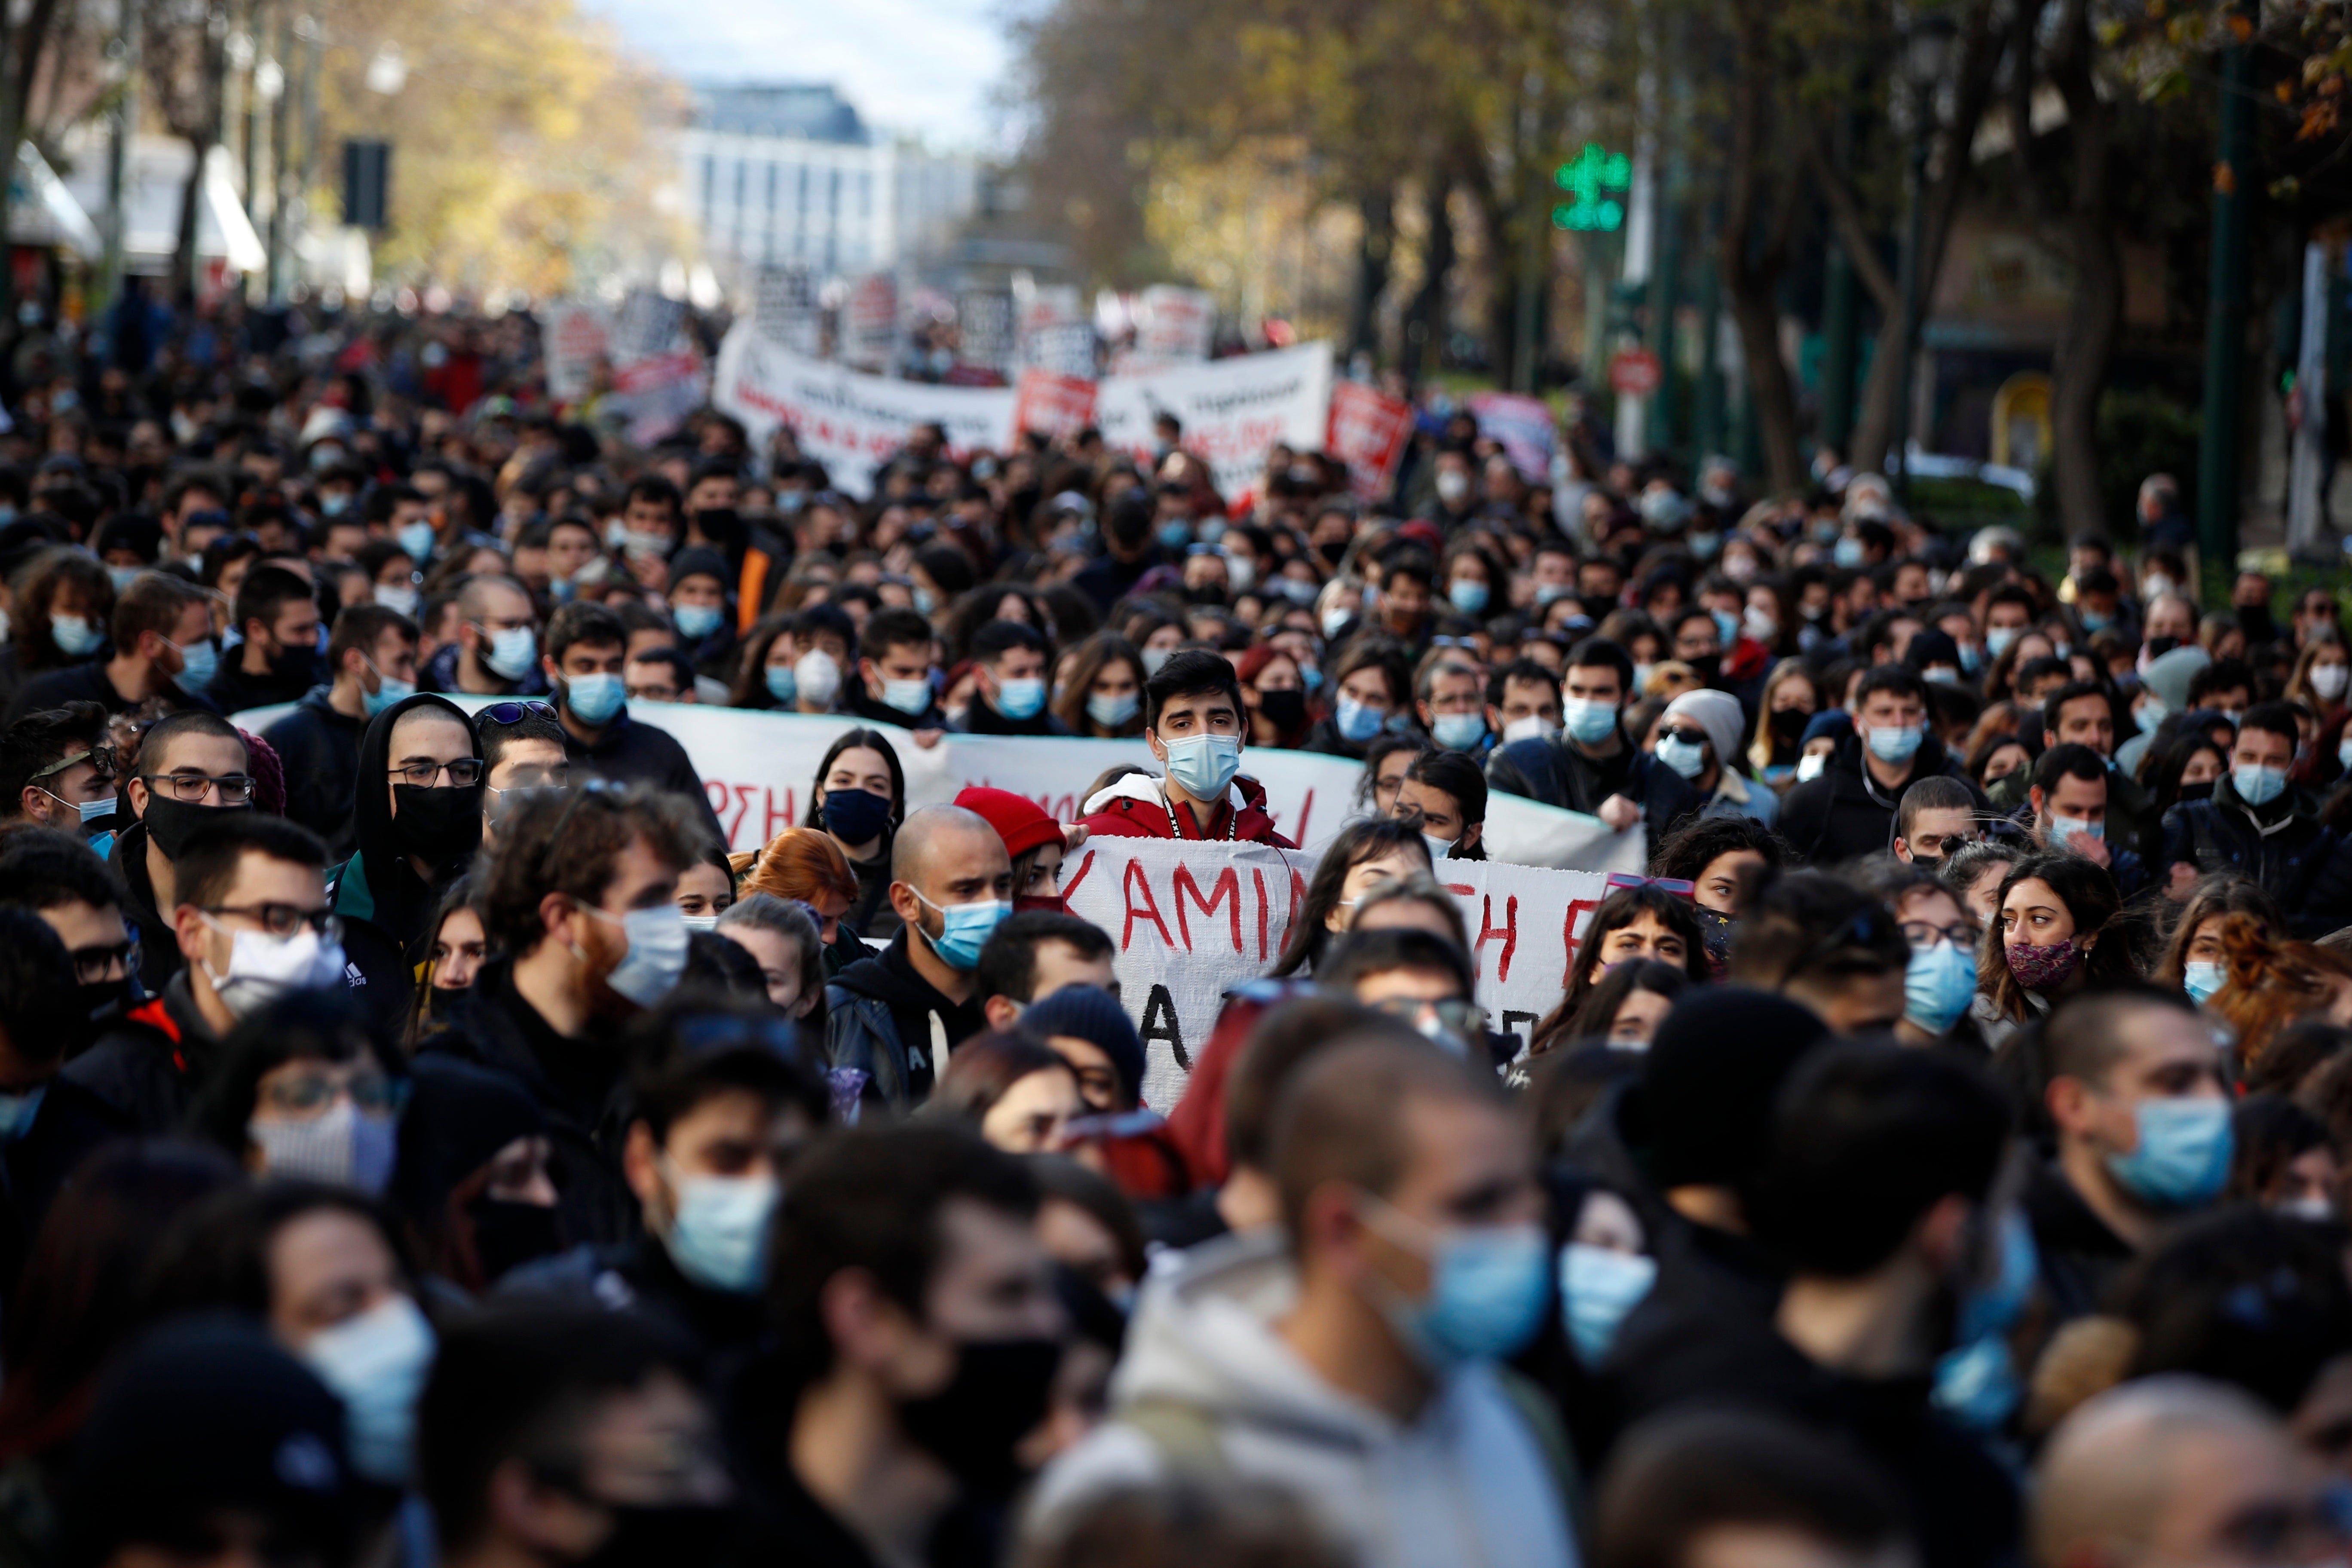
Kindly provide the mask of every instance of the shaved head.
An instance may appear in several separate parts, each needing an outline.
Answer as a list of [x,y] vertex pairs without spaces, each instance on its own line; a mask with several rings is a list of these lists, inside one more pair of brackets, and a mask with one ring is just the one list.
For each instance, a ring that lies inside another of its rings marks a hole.
[[478,620],[502,611],[511,611],[518,599],[523,607],[516,614],[530,616],[530,595],[517,580],[500,575],[479,574],[468,578],[461,588],[458,600],[461,615],[468,620]]
[[2038,1469],[2031,1547],[2039,1568],[2068,1568],[2084,1562],[2123,1565],[2143,1559],[2197,1563],[2211,1521],[2234,1514],[2246,1486],[2289,1485],[2300,1463],[2281,1424],[2251,1396],[2234,1386],[2185,1375],[2163,1375],[2129,1382],[2085,1402],[2061,1424],[2043,1450]]
[[1001,837],[983,817],[967,808],[948,805],[922,808],[907,816],[893,842],[891,866],[892,880],[906,883],[928,897],[937,899],[931,883],[942,864],[974,858],[987,861],[992,847],[994,862],[1009,876],[1010,863]]

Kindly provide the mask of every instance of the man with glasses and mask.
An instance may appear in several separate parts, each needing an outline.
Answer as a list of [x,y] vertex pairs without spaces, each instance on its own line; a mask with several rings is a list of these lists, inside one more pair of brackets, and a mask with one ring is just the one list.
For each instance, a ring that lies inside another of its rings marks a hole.
[[100,857],[110,847],[117,803],[116,758],[109,739],[105,708],[95,702],[79,701],[59,709],[26,713],[0,736],[0,819],[16,817],[86,838]]
[[476,711],[474,718],[478,752],[485,765],[482,841],[487,846],[496,843],[499,824],[534,792],[565,790],[571,782],[564,731],[553,706],[541,701],[518,700],[492,703]]
[[467,870],[481,838],[483,764],[476,751],[473,726],[464,711],[444,697],[420,693],[388,708],[371,721],[359,748],[360,786],[352,810],[356,851],[331,877],[331,891],[362,999],[387,1026],[396,1030],[410,1010],[415,987],[411,952],[430,943],[429,929],[449,884]]
[[685,969],[689,936],[675,900],[678,875],[697,861],[700,830],[692,804],[643,789],[588,781],[559,795],[535,795],[508,812],[482,877],[483,925],[497,957],[481,966],[470,989],[452,994],[442,1026],[420,1043],[420,1051],[444,1051],[514,1076],[530,1090],[545,1114],[564,1234],[580,1242],[619,1241],[636,1230],[638,1204],[596,1135],[626,1068],[621,1033],[629,1021],[667,998]]
[[154,997],[126,1015],[120,1026],[67,1065],[65,1076],[105,1100],[143,1135],[161,1135],[177,1128],[197,1090],[218,1064],[221,1039],[240,1021],[288,992],[346,984],[340,925],[326,893],[326,851],[314,834],[281,818],[256,812],[214,810],[187,827],[173,858],[172,924],[142,937],[142,946],[174,942],[182,964]]
[[135,770],[122,784],[133,822],[118,834],[108,858],[127,894],[124,912],[140,944],[138,981],[145,995],[159,996],[183,963],[170,913],[181,900],[174,864],[197,829],[226,812],[250,812],[254,789],[246,746],[237,731],[218,714],[194,710],[167,716],[149,729],[141,743]]

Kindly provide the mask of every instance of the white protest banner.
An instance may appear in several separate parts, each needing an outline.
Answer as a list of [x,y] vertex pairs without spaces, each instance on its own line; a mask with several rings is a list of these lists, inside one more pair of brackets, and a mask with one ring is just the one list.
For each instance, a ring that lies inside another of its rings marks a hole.
[[1144,289],[1139,302],[1135,352],[1139,360],[1171,365],[1201,362],[1208,357],[1215,313],[1213,300],[1206,291],[1172,285],[1153,285]]
[[1032,367],[1022,372],[1017,385],[1013,430],[1015,436],[1034,431],[1056,437],[1071,435],[1093,422],[1097,384],[1089,379],[1057,374]]
[[1181,447],[1209,464],[1215,487],[1229,500],[1256,489],[1268,448],[1279,441],[1301,450],[1319,450],[1325,441],[1332,381],[1330,344],[1319,342],[1292,349],[1231,358],[1143,376],[1109,378],[1099,384],[1096,416],[1107,445],[1150,462],[1155,442],[1154,417],[1163,411],[1175,415],[1182,423]]
[[[1071,910],[1110,934],[1121,996],[1147,1047],[1144,1101],[1160,1110],[1172,1108],[1231,989],[1264,973],[1281,953],[1315,867],[1312,854],[1250,845],[1102,837],[1085,844],[1064,866],[1060,889]],[[1475,994],[1493,1029],[1528,1039],[1537,1022],[1557,1005],[1592,912],[1608,892],[1605,874],[1446,859],[1436,871],[1461,906],[1476,975]]]
[[858,497],[869,494],[876,470],[903,446],[914,424],[937,422],[947,431],[949,449],[959,458],[977,448],[1001,449],[1010,428],[1016,396],[1012,389],[941,386],[865,374],[786,352],[740,322],[729,331],[719,355],[712,401],[716,406],[745,423],[755,447],[762,447],[778,426],[791,425],[804,453],[825,463],[835,487]]
[[566,298],[550,303],[542,324],[548,393],[560,402],[573,402],[587,396],[596,362],[610,355],[610,325],[605,312],[591,301]]
[[1389,495],[1403,451],[1413,426],[1412,406],[1354,381],[1339,380],[1332,385],[1324,451],[1348,467],[1351,492],[1360,500],[1376,501]]
[[1470,395],[1465,402],[1477,423],[1480,434],[1498,441],[1521,476],[1534,483],[1548,479],[1556,437],[1550,407],[1538,398],[1500,392],[1480,392]]

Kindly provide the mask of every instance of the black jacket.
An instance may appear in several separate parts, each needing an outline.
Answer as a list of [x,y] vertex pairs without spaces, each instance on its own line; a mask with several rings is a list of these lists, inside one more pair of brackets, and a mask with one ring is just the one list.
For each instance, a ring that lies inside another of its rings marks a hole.
[[67,1063],[60,1077],[93,1095],[139,1135],[160,1136],[176,1131],[198,1089],[217,1062],[222,1043],[194,1005],[187,973],[175,974],[160,995],[131,1010],[88,1049]]
[[[1920,779],[1942,773],[1969,783],[1964,767],[1932,736],[1926,738],[1915,756],[1908,779],[1890,791],[1866,773],[1861,738],[1849,734],[1818,777],[1794,786],[1783,799],[1774,827],[1805,863],[1823,868],[1890,849],[1896,805],[1903,790]],[[1969,785],[1982,809],[1990,809],[1972,783]]]
[[632,1239],[641,1229],[640,1206],[619,1170],[628,1108],[624,1057],[616,1042],[600,1035],[577,1039],[558,1035],[514,988],[510,960],[499,958],[482,966],[471,989],[452,996],[441,1024],[420,1042],[419,1052],[440,1052],[508,1073],[525,1085],[546,1116],[552,1153],[549,1168],[558,1190],[562,1233],[574,1242],[612,1243]]
[[583,773],[620,783],[642,783],[665,792],[684,796],[701,805],[703,817],[714,840],[723,847],[729,840],[683,746],[664,730],[631,719],[625,707],[591,743],[583,742],[566,726],[563,745],[575,779]]
[[2136,1257],[2131,1247],[2092,1210],[2055,1164],[2038,1164],[2032,1170],[2021,1204],[2034,1237],[2042,1295],[2056,1323],[2100,1312],[2112,1288]]
[[361,741],[368,721],[340,713],[329,700],[331,686],[321,684],[304,694],[293,711],[276,721],[261,735],[280,756],[288,800],[285,816],[319,834],[327,843],[331,859],[347,858],[357,847],[356,826],[352,816]]
[[1491,788],[1591,816],[1612,795],[1621,795],[1639,805],[1653,846],[1701,803],[1687,780],[1633,746],[1620,728],[1618,752],[1596,762],[1567,738],[1523,740],[1496,749],[1487,762],[1486,774]]
[[663,1319],[695,1342],[711,1359],[750,1351],[765,1327],[764,1296],[709,1289],[684,1276],[659,1239],[645,1235],[625,1243],[580,1247],[512,1269],[497,1285],[500,1295],[551,1295],[615,1310],[641,1310]]
[[35,1236],[52,1201],[76,1169],[98,1146],[139,1131],[132,1119],[79,1083],[60,1076],[47,1085],[30,1127],[0,1151],[0,1285],[12,1300]]
[[2177,802],[2164,816],[2162,852],[2151,873],[2161,882],[2175,863],[2193,864],[2201,875],[2230,868],[2254,879],[2286,914],[2292,934],[2307,940],[2326,935],[2352,920],[2352,847],[2306,810],[2292,789],[2261,810],[2247,805],[2225,774],[2207,800]]
[[[330,874],[329,898],[343,922],[343,944],[356,990],[386,1027],[397,1033],[407,1018],[414,997],[416,968],[429,957],[432,916],[446,889],[468,867],[479,844],[480,784],[461,792],[471,800],[470,832],[449,853],[430,881],[417,875],[409,849],[398,834],[386,782],[357,790],[352,807],[356,852]],[[356,766],[360,780],[389,781],[392,730],[412,709],[427,708],[449,714],[474,733],[465,711],[444,697],[423,692],[407,698],[370,721],[360,743]]]
[[863,1073],[860,1090],[901,1111],[924,1102],[945,1067],[945,1052],[987,1027],[978,998],[957,1005],[941,994],[913,968],[908,951],[910,935],[903,928],[882,953],[852,965],[827,985],[826,1067]]
[[282,674],[273,668],[258,676],[248,675],[242,668],[244,645],[223,649],[218,671],[206,694],[226,712],[235,712],[299,700],[320,679],[321,660],[314,654],[297,673]]
[[[109,866],[127,893],[122,912],[136,949],[138,962],[135,977],[146,997],[162,995],[168,982],[185,966],[173,926],[155,907],[155,898],[147,863],[148,832],[143,823],[131,821],[119,831],[108,857]],[[117,822],[126,820],[120,808]]]
[[[26,713],[58,708],[71,700],[99,701],[111,715],[133,706],[112,685],[101,658],[37,674],[19,685],[0,719],[0,730],[11,725]],[[216,712],[225,710],[206,694],[191,694],[174,687],[165,700],[168,707],[176,710],[193,709]]]

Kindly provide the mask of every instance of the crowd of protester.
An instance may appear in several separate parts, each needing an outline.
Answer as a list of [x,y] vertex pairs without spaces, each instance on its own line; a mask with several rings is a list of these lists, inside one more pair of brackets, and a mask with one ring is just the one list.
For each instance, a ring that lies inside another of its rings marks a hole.
[[[37,1568],[731,1564],[1610,1568],[2261,1568],[2345,1559],[2352,1470],[2352,739],[2338,605],[2195,557],[2168,479],[2147,481],[2130,546],[2085,536],[2045,563],[2003,529],[1951,538],[1826,453],[1808,492],[1748,501],[1727,464],[1622,463],[1576,426],[1562,474],[1528,476],[1467,417],[1430,402],[1392,494],[1362,505],[1323,456],[1276,449],[1247,495],[1220,495],[1172,418],[1148,456],[1078,436],[963,453],[920,427],[857,501],[795,448],[707,409],[650,450],[545,395],[527,321],[329,323],[266,349],[232,319],[205,321],[138,364],[19,349],[0,451],[0,1559]],[[1234,987],[1176,1101],[1154,1106],[1109,935],[1063,905],[1064,858],[1098,836],[1286,843],[1248,758],[1268,747],[1361,763],[1353,815],[1322,847],[1277,960]],[[1647,847],[1585,923],[1558,1005],[1522,1035],[1495,1029],[1441,860],[1506,858],[1486,821],[1496,792],[1581,812]],[[667,703],[837,717],[798,824],[730,855]],[[904,753],[953,734],[1139,740],[1062,821],[1010,790],[910,802]]]

